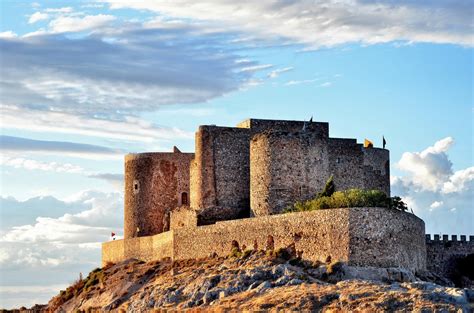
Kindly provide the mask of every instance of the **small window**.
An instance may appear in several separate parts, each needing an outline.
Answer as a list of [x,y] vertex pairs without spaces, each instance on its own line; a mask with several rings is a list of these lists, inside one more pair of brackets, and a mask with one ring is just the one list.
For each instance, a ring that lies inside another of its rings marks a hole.
[[336,159],[336,163],[341,163],[341,159],[339,157]]
[[188,194],[185,192],[184,191],[181,195],[181,204],[184,205],[188,205]]
[[139,183],[139,181],[138,180],[134,180],[133,185],[133,193],[136,194],[138,193],[140,188]]

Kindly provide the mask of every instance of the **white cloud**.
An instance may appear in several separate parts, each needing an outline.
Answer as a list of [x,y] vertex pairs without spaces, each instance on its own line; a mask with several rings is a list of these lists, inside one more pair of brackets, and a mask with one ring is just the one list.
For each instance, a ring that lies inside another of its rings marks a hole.
[[439,190],[445,182],[448,182],[452,174],[452,164],[446,153],[454,142],[453,138],[447,137],[437,142],[432,146],[427,148],[421,152],[405,152],[400,160],[397,164],[398,168],[411,174],[412,183],[417,187],[424,190],[435,191]]
[[430,206],[430,208],[434,209],[438,208],[443,205],[443,201],[434,201]]
[[118,149],[114,149],[102,146],[88,144],[60,141],[53,141],[37,140],[19,137],[0,135],[0,151],[5,154],[31,153],[46,154],[57,156],[59,152],[63,156],[69,156],[92,159],[102,158],[103,159],[114,159],[121,158],[125,153],[125,151]]
[[82,17],[60,16],[56,18],[49,23],[49,26],[52,32],[56,33],[71,32],[79,32],[87,30],[95,30],[98,28],[108,25],[116,19],[116,17],[111,15],[97,14],[99,15],[89,15]]
[[[0,237],[0,275],[2,282],[0,301],[0,307],[6,307],[35,304],[27,302],[46,303],[52,295],[56,294],[62,286],[68,285],[77,278],[80,272],[86,274],[94,268],[100,266],[100,243],[110,240],[111,231],[120,235],[123,227],[123,196],[118,193],[107,194],[99,192],[88,191],[81,193],[74,198],[74,205],[87,208],[75,213],[64,213],[58,217],[40,216],[31,224],[13,226],[2,230]],[[23,291],[23,295],[15,294],[15,290],[11,290],[9,286],[25,285],[25,282],[40,282],[41,286],[33,287]],[[65,207],[71,203],[59,201],[58,207]],[[25,302],[18,302],[24,300],[24,294],[29,294],[29,300]],[[1,209],[9,210],[8,206]],[[53,212],[55,207],[50,207]]]
[[[73,38],[60,34],[48,34],[48,30],[13,40],[0,40],[0,47],[2,51],[2,74],[0,78],[0,104],[13,106],[29,115],[34,112],[57,115],[71,113],[79,118],[91,118],[94,124],[98,120],[123,121],[125,116],[137,115],[142,112],[154,111],[164,105],[201,103],[239,89],[251,79],[254,72],[261,66],[251,61],[243,63],[235,62],[242,58],[234,53],[232,45],[222,45],[229,38],[220,34],[208,33],[196,35],[194,28],[165,28],[143,29],[141,24],[130,23],[100,31],[95,28],[94,33]],[[72,27],[56,23],[57,31],[85,29],[74,22]],[[43,124],[50,119],[37,117],[35,124]]]
[[145,142],[151,143],[155,141],[177,139],[177,138],[186,139],[192,138],[194,134],[176,128],[160,127],[138,118],[130,116],[126,116],[121,120],[114,120],[89,117],[57,111],[26,110],[15,106],[0,106],[0,110],[2,117],[2,127],[12,129],[18,129],[42,132],[50,132],[76,134],[112,139]]
[[29,24],[33,24],[39,21],[45,20],[49,19],[49,15],[47,13],[35,12],[30,17],[28,21]]
[[200,2],[188,0],[164,1],[144,0],[140,1],[102,0],[108,3],[112,9],[127,8],[150,11],[177,18],[188,18],[202,21],[219,22],[219,27],[232,31],[246,32],[261,38],[270,38],[302,43],[312,47],[332,46],[347,43],[358,43],[371,44],[397,41],[418,42],[449,43],[473,46],[472,15],[472,5],[470,0],[462,0],[447,4],[435,0],[419,2],[408,0],[397,2],[387,0],[331,1],[315,2],[310,0],[288,1],[283,0],[271,1],[251,1],[215,0]]
[[398,163],[400,168],[406,171],[407,175],[400,177],[391,177],[392,194],[401,196],[404,201],[425,221],[427,233],[466,234],[472,233],[474,218],[472,207],[474,200],[474,167],[459,170],[453,173],[452,164],[447,153],[454,142],[453,138],[447,137],[420,152],[405,152]]
[[291,67],[287,67],[279,69],[278,69],[271,71],[268,75],[269,78],[276,78],[280,76],[280,74],[290,71],[291,71],[295,68]]
[[[39,216],[33,224],[13,226],[3,233],[0,239],[1,244],[17,244],[26,248],[15,251],[8,251],[3,254],[1,265],[9,267],[15,265],[28,264],[36,266],[44,266],[48,267],[60,265],[64,262],[71,262],[70,257],[65,253],[59,251],[60,248],[69,249],[78,249],[80,245],[88,249],[92,248],[99,249],[101,242],[109,240],[111,230],[119,234],[122,230],[123,202],[122,194],[118,193],[107,194],[93,191],[84,191],[74,199],[74,205],[88,205],[88,209],[75,213],[67,213],[57,218]],[[55,253],[43,255],[36,253],[39,249],[46,250],[51,250]],[[65,202],[60,202],[60,206],[66,206]],[[93,260],[99,262],[101,260]]]
[[73,12],[73,11],[72,7],[62,7],[60,8],[48,8],[44,10],[45,12],[50,13],[69,13]]
[[10,39],[18,37],[18,35],[12,31],[3,31],[5,32],[0,32],[0,39]]
[[68,163],[47,162],[43,162],[31,159],[19,158],[11,158],[2,156],[0,159],[0,165],[5,166],[16,168],[22,168],[27,170],[31,170],[52,171],[60,173],[71,173],[78,174],[83,173],[84,169],[82,167]]
[[322,79],[318,78],[314,78],[316,79],[297,80],[291,80],[285,83],[285,86],[290,86],[304,84],[309,84],[314,83]]
[[469,167],[469,168],[462,170],[457,171],[449,177],[449,181],[443,183],[442,192],[445,193],[458,193],[466,190],[468,182],[469,182],[474,180],[474,167]]
[[321,87],[328,87],[332,86],[332,82],[325,82],[319,85]]
[[241,72],[253,72],[262,70],[267,69],[273,67],[273,65],[271,64],[263,64],[261,65],[255,65],[241,68],[240,71]]

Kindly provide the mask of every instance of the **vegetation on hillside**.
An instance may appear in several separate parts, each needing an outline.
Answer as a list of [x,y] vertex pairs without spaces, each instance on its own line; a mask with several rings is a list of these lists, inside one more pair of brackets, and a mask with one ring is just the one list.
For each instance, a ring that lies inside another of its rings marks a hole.
[[352,189],[341,191],[335,191],[335,186],[333,180],[333,175],[328,180],[322,192],[319,193],[315,198],[302,202],[297,202],[284,210],[285,213],[290,212],[313,211],[311,210],[338,208],[361,207],[386,207],[403,211],[408,210],[407,205],[403,202],[401,198],[397,196],[393,197],[387,197],[382,191],[376,190],[370,190]]

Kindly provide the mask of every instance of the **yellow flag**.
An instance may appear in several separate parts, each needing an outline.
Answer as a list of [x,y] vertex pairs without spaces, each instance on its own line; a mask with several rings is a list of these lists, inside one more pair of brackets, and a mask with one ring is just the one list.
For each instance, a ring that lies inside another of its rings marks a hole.
[[364,141],[364,147],[367,148],[373,148],[373,144],[370,140],[366,139]]

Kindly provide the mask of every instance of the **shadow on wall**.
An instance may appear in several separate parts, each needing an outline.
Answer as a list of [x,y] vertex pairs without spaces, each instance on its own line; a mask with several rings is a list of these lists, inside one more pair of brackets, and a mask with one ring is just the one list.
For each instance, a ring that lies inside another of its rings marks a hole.
[[449,278],[453,281],[456,287],[463,288],[474,288],[474,254],[470,254],[464,257],[453,258],[453,269],[449,274]]

